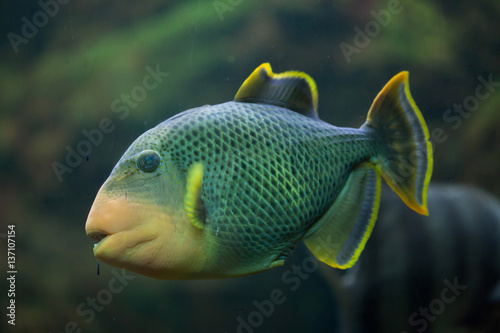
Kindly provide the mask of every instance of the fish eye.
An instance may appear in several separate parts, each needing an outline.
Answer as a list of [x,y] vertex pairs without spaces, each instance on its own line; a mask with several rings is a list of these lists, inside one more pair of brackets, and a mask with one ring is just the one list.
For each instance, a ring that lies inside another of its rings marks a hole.
[[137,168],[145,172],[153,172],[158,168],[161,161],[161,157],[160,156],[156,151],[152,150],[145,150],[143,151],[137,155],[136,160],[136,164]]

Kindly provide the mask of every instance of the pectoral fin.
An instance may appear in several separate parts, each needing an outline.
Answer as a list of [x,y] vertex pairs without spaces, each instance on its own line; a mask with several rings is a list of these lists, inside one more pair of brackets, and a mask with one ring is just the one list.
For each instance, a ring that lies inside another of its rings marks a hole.
[[204,206],[203,202],[201,198],[201,191],[204,171],[204,167],[202,163],[196,163],[191,166],[188,171],[186,182],[186,194],[184,200],[184,205],[186,213],[190,222],[196,227],[200,229],[204,229],[205,217],[205,213]]
[[307,246],[319,260],[331,266],[344,269],[353,266],[362,252],[374,226],[377,217],[380,199],[381,183],[381,178],[372,164],[364,163],[358,167],[352,172],[343,189],[333,204],[325,214],[305,235],[304,241]]

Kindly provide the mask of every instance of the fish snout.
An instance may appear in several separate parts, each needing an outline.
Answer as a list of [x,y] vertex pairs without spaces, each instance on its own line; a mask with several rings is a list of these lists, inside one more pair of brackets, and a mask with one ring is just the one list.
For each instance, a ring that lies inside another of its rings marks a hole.
[[139,219],[137,215],[138,213],[137,209],[134,209],[133,204],[124,196],[112,197],[100,191],[97,196],[92,206],[87,219],[85,228],[87,236],[99,242],[100,242],[108,236],[116,233],[133,229]]

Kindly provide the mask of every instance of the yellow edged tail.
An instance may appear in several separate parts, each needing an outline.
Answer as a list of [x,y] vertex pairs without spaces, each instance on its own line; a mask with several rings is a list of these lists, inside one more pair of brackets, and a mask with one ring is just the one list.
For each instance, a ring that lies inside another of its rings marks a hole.
[[401,72],[391,79],[376,97],[369,111],[366,123],[361,127],[375,131],[376,138],[378,145],[378,155],[372,158],[372,162],[386,181],[410,208],[423,215],[428,215],[427,200],[427,193],[433,167],[432,145],[429,139],[429,132],[423,116],[414,101],[409,90],[408,72]]
[[423,215],[428,215],[427,194],[433,165],[432,150],[428,130],[421,113],[410,94],[407,72],[402,72],[391,79],[374,100],[365,123],[361,128],[373,134],[376,144],[375,153],[369,162],[365,162],[353,169],[344,187],[333,204],[321,218],[304,235],[304,243],[319,260],[333,267],[345,269],[353,266],[362,252],[374,226],[379,208],[381,175],[410,208]]

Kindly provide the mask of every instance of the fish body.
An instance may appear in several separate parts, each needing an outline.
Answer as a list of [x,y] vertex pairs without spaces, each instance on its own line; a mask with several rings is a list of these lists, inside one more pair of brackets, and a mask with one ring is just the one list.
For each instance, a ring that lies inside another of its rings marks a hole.
[[[213,235],[214,245],[224,255],[210,258],[209,266],[217,270],[230,269],[237,271],[239,266],[260,265],[269,266],[283,260],[310,227],[332,203],[342,189],[352,168],[376,153],[376,148],[369,132],[356,129],[344,129],[335,127],[320,120],[306,117],[282,107],[234,102],[189,110],[161,124],[146,134],[143,141],[150,143],[157,140],[156,151],[162,151],[171,158],[170,163],[175,164],[179,179],[183,179],[183,174],[187,174],[191,165],[200,162],[204,165],[202,198],[206,217],[204,231]],[[144,147],[138,146],[128,153],[132,156],[139,154]],[[124,168],[119,164],[116,170],[120,172]],[[184,187],[184,180],[179,183]]]
[[474,332],[495,333],[500,331],[500,202],[482,190],[468,186],[439,184],[430,187],[428,195],[430,216],[426,217],[415,214],[406,208],[392,192],[383,192],[377,225],[360,259],[354,267],[342,272],[323,265],[321,272],[331,284],[341,304],[343,327],[343,332],[433,332],[437,333],[458,332]]
[[[245,275],[279,266],[302,238],[317,257],[332,266],[343,268],[352,266],[361,252],[373,226],[377,214],[381,175],[386,179],[408,205],[418,212],[426,214],[426,191],[432,169],[432,157],[427,128],[419,111],[409,94],[407,74],[403,73],[393,79],[374,102],[367,121],[360,129],[339,128],[318,119],[316,86],[310,77],[300,72],[273,73],[268,64],[263,64],[245,81],[233,101],[184,111],[143,134],[126,151],[99,192],[87,220],[87,234],[100,241],[93,253],[104,262],[149,276],[170,279],[218,278]],[[398,174],[397,156],[416,152],[417,163],[405,177]],[[386,130],[387,125],[401,128]]]

